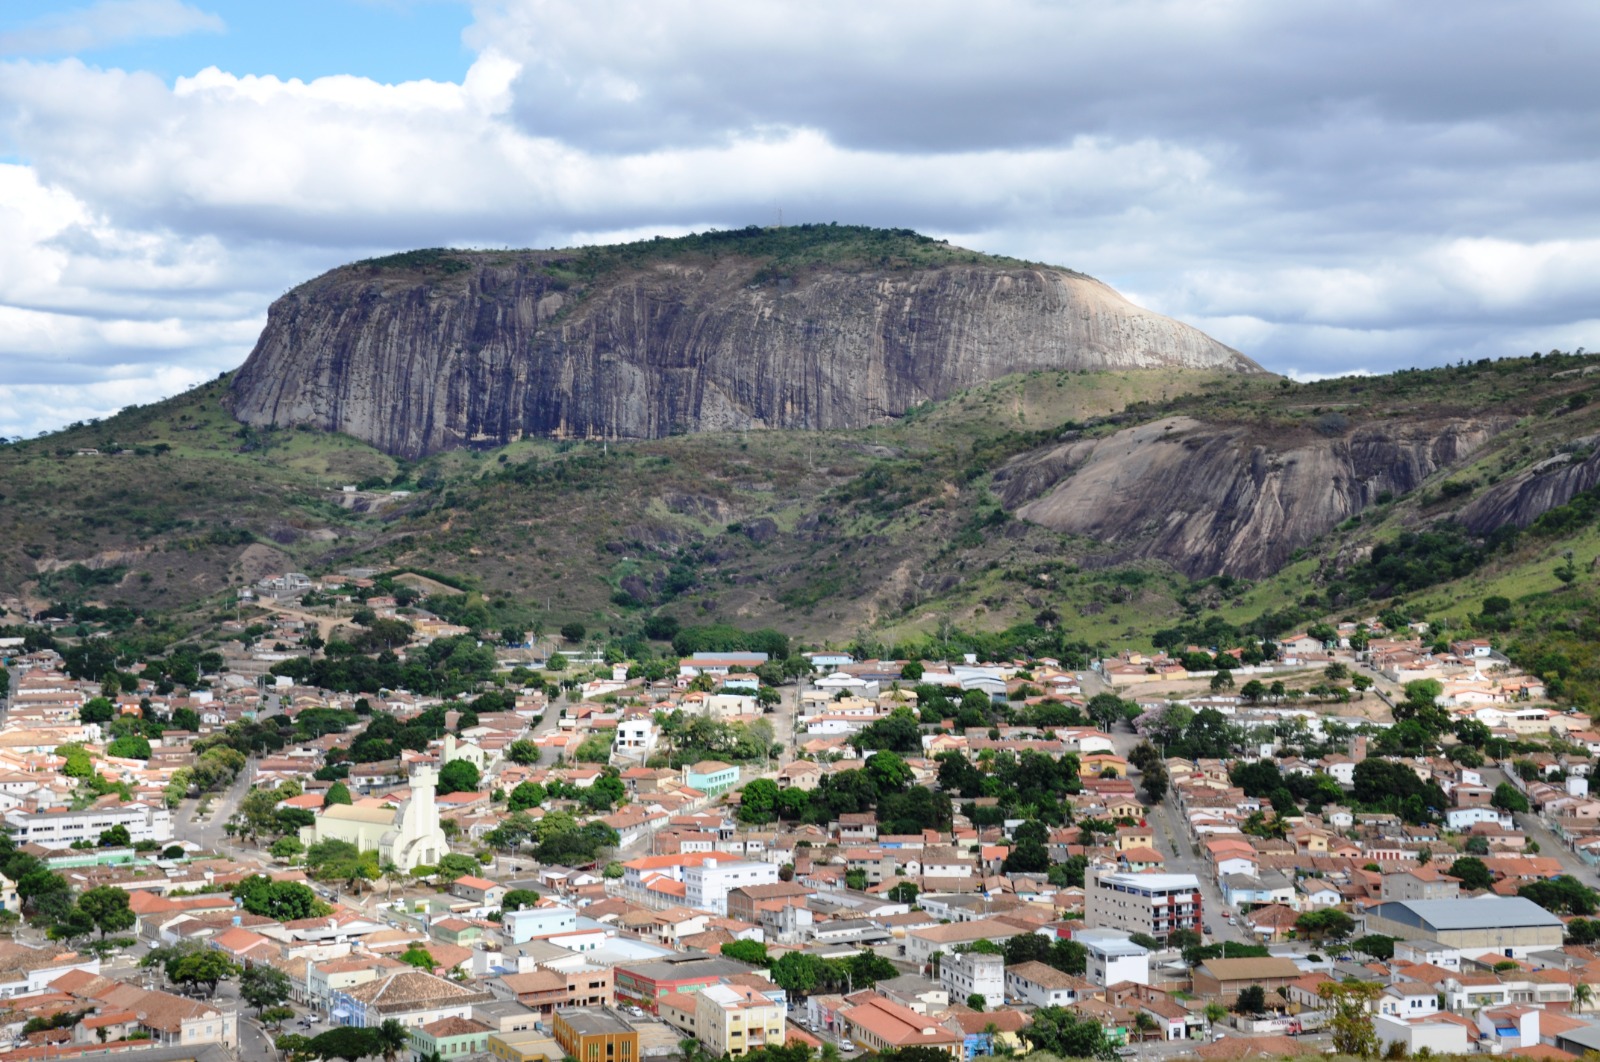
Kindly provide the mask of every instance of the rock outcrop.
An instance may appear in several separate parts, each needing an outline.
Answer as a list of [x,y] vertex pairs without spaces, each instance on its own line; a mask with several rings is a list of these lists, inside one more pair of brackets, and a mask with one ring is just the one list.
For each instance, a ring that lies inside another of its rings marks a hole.
[[1070,271],[983,261],[897,268],[820,264],[779,276],[756,259],[737,255],[648,259],[586,279],[564,274],[562,252],[448,253],[449,270],[347,266],[302,285],[273,304],[265,330],[233,385],[230,402],[237,418],[252,425],[307,425],[350,434],[392,453],[415,456],[466,445],[499,445],[523,436],[649,438],[684,432],[754,428],[853,428],[867,426],[981,382],[1022,371],[1170,367],[1259,372],[1249,359],[1189,326],[1134,306],[1106,285]]
[[[1460,519],[1467,528],[1479,534],[1486,534],[1508,524],[1525,529],[1544,512],[1567,503],[1576,495],[1600,484],[1600,450],[1583,457],[1581,453],[1569,452],[1558,454],[1497,483],[1472,500],[1461,512]],[[1595,441],[1592,437],[1573,441],[1572,445],[1586,452],[1593,449]]]
[[1248,425],[1211,425],[1177,416],[1094,438],[1075,439],[1013,460],[996,475],[1003,503],[1019,517],[1062,532],[1086,535],[1111,546],[1115,560],[1161,559],[1192,577],[1224,573],[1253,578],[1275,573],[1299,549],[1377,501],[1384,491],[1397,495],[1416,488],[1433,472],[1462,461],[1511,424],[1511,418],[1446,419],[1357,425],[1324,434],[1310,429],[1301,437],[1270,435]]

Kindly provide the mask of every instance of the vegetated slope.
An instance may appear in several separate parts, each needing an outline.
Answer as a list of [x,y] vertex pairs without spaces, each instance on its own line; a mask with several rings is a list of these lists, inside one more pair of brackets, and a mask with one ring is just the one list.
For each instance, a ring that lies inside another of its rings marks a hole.
[[346,433],[394,454],[414,456],[455,448],[499,446],[524,437],[647,439],[691,432],[760,428],[852,429],[878,424],[982,382],[1033,370],[1181,368],[1259,373],[1256,363],[1189,326],[1135,306],[1099,281],[1072,271],[977,254],[902,230],[804,225],[787,229],[747,229],[603,248],[515,252],[419,251],[342,267],[297,288],[274,303],[260,340],[234,382],[230,402],[237,417],[248,424],[305,425]]
[[[1113,414],[1128,404],[1216,386],[1232,374],[1161,370],[1119,373],[1055,373],[1012,377],[920,410],[887,428],[858,432],[712,434],[612,444],[525,440],[495,451],[453,451],[408,463],[341,434],[240,425],[220,405],[228,381],[217,380],[179,397],[0,449],[0,608],[70,612],[85,601],[173,611],[270,573],[364,564],[405,564],[465,577],[517,623],[535,610],[554,619],[623,619],[653,608],[696,609],[698,615],[781,622],[828,632],[871,621],[881,605],[938,578],[927,570],[927,556],[964,526],[994,439],[1008,456],[1064,422]],[[861,518],[880,497],[910,497],[884,488],[885,470],[918,466],[902,487],[925,497],[922,506]],[[831,495],[862,475],[861,496],[841,509]],[[1055,550],[1060,536],[1034,528]],[[909,575],[888,579],[906,557]]]
[[1113,547],[1120,559],[1159,559],[1192,577],[1227,574],[1257,579],[1277,571],[1294,555],[1338,524],[1377,504],[1378,499],[1409,493],[1434,474],[1467,459],[1515,421],[1511,417],[1494,415],[1444,419],[1425,416],[1357,425],[1337,413],[1300,432],[1265,431],[1248,424],[1208,424],[1184,416],[1164,418],[1098,438],[1076,438],[1013,462],[997,474],[1006,504],[1020,518],[1068,533],[1084,535]]
[[[1461,482],[1450,487],[1451,510],[1470,500],[1459,515],[1475,534],[1487,534],[1506,523],[1525,527],[1541,513],[1600,481],[1600,461],[1584,459],[1593,441],[1573,434],[1593,429],[1585,408],[1588,382],[1566,372],[1560,359],[1527,359],[1289,387],[1228,401],[1221,395],[1195,395],[1171,401],[1154,414],[1167,414],[1118,431],[1066,432],[1056,445],[1017,457],[996,474],[997,489],[1014,515],[1066,533],[1086,535],[1110,547],[1117,559],[1158,559],[1195,578],[1225,573],[1255,579],[1271,574],[1336,527],[1486,454],[1503,464],[1481,496]],[[1519,426],[1518,443],[1537,436],[1545,449],[1536,456],[1515,453],[1509,463],[1497,438]]]
[[[344,436],[238,426],[218,407],[221,381],[181,398],[0,451],[0,593],[160,607],[207,598],[257,561],[316,572],[350,565],[433,570],[476,590],[469,604],[488,627],[581,619],[593,630],[636,631],[647,615],[778,628],[810,638],[901,638],[949,627],[1057,626],[1090,643],[1138,644],[1175,625],[1229,624],[1273,634],[1316,617],[1392,609],[1464,617],[1486,593],[1578,600],[1600,547],[1582,486],[1600,416],[1583,378],[1565,374],[1594,360],[1562,356],[1297,385],[1258,375],[1162,372],[1028,373],[975,388],[879,427],[854,431],[714,433],[621,443],[523,440],[494,451],[451,451],[408,463]],[[1296,516],[1304,541],[1286,551],[1266,539],[1260,498],[1239,494],[1222,533],[1234,550],[1142,525],[1190,492],[1188,521],[1208,518],[1195,483],[1238,483],[1243,445],[1265,449],[1260,459],[1279,480],[1270,500],[1286,513],[1303,504],[1330,528]],[[1065,533],[1015,514],[1104,460],[1128,473],[1115,489],[1081,503],[1124,515],[1084,533]],[[1287,561],[1274,575],[1193,579],[1254,543]],[[1287,468],[1287,457],[1347,476],[1324,484]],[[74,446],[131,446],[127,457],[74,458]],[[1575,592],[1553,576],[1566,548],[1576,550]],[[1189,540],[1202,563],[1159,552]],[[1093,444],[1080,464],[1060,464],[1061,452]],[[1550,639],[1581,638],[1580,629],[1555,627]],[[1020,505],[1009,493],[1032,475]],[[1129,463],[1140,447],[1161,459]],[[1396,459],[1369,456],[1380,441]]]

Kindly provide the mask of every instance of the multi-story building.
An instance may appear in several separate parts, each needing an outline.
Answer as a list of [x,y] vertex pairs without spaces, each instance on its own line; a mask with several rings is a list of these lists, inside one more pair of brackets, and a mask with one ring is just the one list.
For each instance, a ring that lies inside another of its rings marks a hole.
[[712,911],[720,915],[726,915],[728,893],[734,889],[748,886],[772,884],[778,881],[778,867],[775,863],[740,860],[707,858],[698,865],[684,868],[685,900],[688,906],[701,910]]
[[1094,986],[1083,978],[1065,973],[1041,962],[1030,961],[1007,967],[1005,971],[1006,996],[1009,1002],[1015,1005],[1042,1007],[1053,1006],[1066,1007],[1093,995]]
[[116,807],[93,807],[78,811],[67,810],[30,812],[14,809],[3,816],[18,843],[31,843],[50,848],[69,847],[76,841],[97,842],[101,834],[117,826],[126,827],[131,842],[149,841],[166,842],[174,837],[170,812],[163,806],[135,803]]
[[1096,986],[1104,987],[1122,982],[1130,982],[1143,985],[1149,985],[1149,953],[1147,949],[1133,942],[1126,931],[1086,929],[1075,932],[1072,938],[1087,949],[1086,966],[1087,979]]
[[503,914],[502,926],[510,943],[520,944],[536,938],[577,932],[577,915],[574,909],[562,906],[527,908]]
[[639,1055],[639,1033],[614,1010],[602,1009],[571,1008],[556,1011],[551,1034],[568,1056],[580,1062],[637,1062]]
[[769,1046],[783,1047],[785,1036],[785,1006],[752,987],[724,983],[708,986],[696,995],[695,1019],[697,1037],[712,1057],[740,1057],[752,1050]]
[[973,995],[982,996],[985,1009],[994,1009],[1003,1006],[1005,1001],[1005,964],[1003,955],[974,952],[944,954],[940,961],[940,981],[952,999],[964,1003]]
[[1163,941],[1175,930],[1186,929],[1198,932],[1202,929],[1202,902],[1198,877],[1189,874],[1112,872],[1091,870],[1086,879],[1086,923],[1088,927],[1121,929],[1131,933],[1143,933]]
[[672,993],[695,993],[726,978],[751,972],[751,966],[725,957],[691,953],[638,962],[623,962],[615,965],[615,994],[618,1001],[638,1006],[655,1014],[658,1010],[660,997]]

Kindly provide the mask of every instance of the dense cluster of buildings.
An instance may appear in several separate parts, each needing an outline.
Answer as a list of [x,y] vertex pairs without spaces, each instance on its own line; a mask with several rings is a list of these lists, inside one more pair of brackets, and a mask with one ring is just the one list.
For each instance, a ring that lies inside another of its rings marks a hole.
[[[145,680],[112,696],[113,716],[195,719],[192,729],[162,728],[146,759],[111,756],[111,724],[81,718],[99,684],[70,679],[55,652],[9,653],[12,693],[0,733],[0,811],[16,843],[82,890],[107,884],[128,891],[141,945],[214,949],[240,965],[281,969],[305,1030],[401,1022],[416,1057],[633,1062],[674,1052],[690,1036],[719,1058],[793,1041],[858,1051],[928,1047],[962,1061],[1024,1047],[1034,1011],[1061,1006],[1099,1024],[1112,1040],[1194,1040],[1202,1057],[1238,1058],[1230,1039],[1269,1053],[1301,1050],[1276,1034],[1317,1030],[1325,1015],[1320,985],[1351,977],[1382,983],[1374,1019],[1380,1037],[1413,1051],[1581,1052],[1600,1043],[1576,1004],[1600,978],[1600,954],[1567,943],[1567,922],[1516,893],[1600,858],[1600,803],[1586,789],[1600,739],[1586,720],[1535,703],[1541,692],[1471,640],[1439,653],[1396,637],[1349,645],[1293,637],[1252,674],[1287,676],[1340,661],[1391,681],[1440,677],[1449,711],[1517,741],[1551,738],[1546,751],[1520,753],[1505,776],[1566,848],[1542,851],[1494,799],[1498,775],[1442,757],[1401,761],[1447,797],[1436,825],[1419,825],[1342,800],[1258,826],[1271,805],[1233,785],[1233,760],[1166,760],[1172,795],[1158,815],[1139,794],[1123,736],[1090,725],[969,727],[922,713],[912,687],[921,682],[1025,709],[1045,702],[1086,709],[1085,683],[1111,681],[1146,708],[1168,704],[1149,680],[1194,678],[1171,658],[1126,653],[1079,673],[1054,660],[917,662],[918,679],[904,680],[908,663],[809,653],[813,673],[773,697],[762,688],[763,653],[693,653],[655,681],[595,661],[556,703],[538,686],[508,689],[500,711],[447,715],[444,737],[383,762],[354,764],[344,781],[351,803],[329,803],[333,782],[317,776],[332,748],[348,748],[368,720],[260,755],[248,767],[254,790],[283,790],[279,808],[311,812],[301,844],[341,841],[377,855],[383,875],[359,887],[313,880],[295,857],[226,846],[175,825],[173,780],[197,764],[193,743],[235,721],[355,705],[356,698],[270,676],[271,664],[306,652],[307,624],[283,617],[191,691]],[[748,825],[738,815],[742,789],[759,777],[809,793],[870,759],[851,739],[906,708],[921,715],[920,749],[902,756],[914,784],[936,788],[941,756],[958,755],[983,771],[1003,754],[1077,758],[1081,783],[1062,797],[1065,825],[1045,830],[1048,868],[1006,871],[1020,822],[957,812],[951,824],[904,834],[869,810],[815,822]],[[252,1015],[115,975],[90,954],[16,945],[0,949],[0,1039],[58,1053],[138,1037],[153,1045],[237,1045]],[[1308,758],[1272,737],[1274,725],[1294,716],[1300,736],[1323,745],[1325,717],[1290,698],[1264,705],[1223,689],[1184,698],[1238,721],[1285,775],[1324,775],[1348,794],[1369,739],[1358,733],[1340,751]],[[618,833],[618,847],[583,865],[540,865],[526,849],[492,852],[486,847],[523,783],[543,785],[547,798],[521,810],[535,824],[602,822]],[[782,754],[737,764],[706,758],[668,765],[674,735],[693,717],[773,730]],[[331,912],[282,921],[241,910],[228,890],[260,873],[316,887]],[[866,952],[896,973],[788,992],[770,969],[792,952],[841,963]],[[1392,959],[1304,942],[1301,916],[1331,908],[1348,913],[1361,935],[1395,938]],[[1181,945],[1222,923],[1269,953],[1181,958]],[[370,594],[366,607],[411,621],[418,644],[462,631]],[[1267,1013],[1241,1016],[1225,1038],[1207,1004],[1233,1005],[1254,986],[1267,991]],[[366,706],[406,721],[440,700],[391,690]],[[1490,874],[1487,888],[1468,889],[1448,871],[1470,844]],[[462,760],[479,772],[476,791],[439,793],[440,772]],[[278,599],[338,588],[285,575],[257,590]],[[448,854],[482,854],[479,873],[429,876]],[[624,793],[620,806],[599,811],[577,796],[603,781]],[[103,785],[66,772],[86,757]],[[0,899],[17,911],[16,883],[0,880]]]

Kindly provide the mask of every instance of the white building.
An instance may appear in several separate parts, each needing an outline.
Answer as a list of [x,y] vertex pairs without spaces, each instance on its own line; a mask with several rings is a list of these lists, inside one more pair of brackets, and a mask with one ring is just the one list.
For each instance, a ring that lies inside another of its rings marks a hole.
[[143,841],[167,842],[174,836],[170,812],[165,807],[136,803],[115,807],[98,807],[75,811],[54,811],[28,812],[13,809],[3,816],[18,843],[32,843],[51,848],[66,847],[77,841],[97,842],[101,834],[116,826],[126,827],[131,843]]
[[1496,823],[1508,829],[1514,828],[1514,821],[1509,814],[1490,806],[1448,808],[1445,812],[1446,824],[1449,829],[1462,832],[1470,830],[1472,826],[1481,823]]
[[1161,941],[1177,929],[1202,930],[1202,900],[1198,878],[1190,874],[1132,873],[1091,870],[1086,878],[1086,925],[1090,928],[1107,928],[1147,934]]
[[940,982],[949,993],[951,999],[964,1004],[973,994],[983,997],[985,1010],[993,1010],[1005,1004],[1005,965],[1003,955],[974,952],[943,954],[940,960]]
[[698,910],[707,910],[725,916],[727,912],[727,895],[733,889],[754,885],[772,884],[778,881],[778,867],[776,863],[739,860],[718,860],[706,859],[701,865],[685,867],[683,876],[687,905]]
[[577,931],[577,915],[575,909],[559,906],[514,910],[503,914],[501,924],[506,939],[513,944],[522,944],[534,938],[573,932]]
[[1088,980],[1095,985],[1102,987],[1126,981],[1147,986],[1150,982],[1149,953],[1147,949],[1131,941],[1128,931],[1087,929],[1076,931],[1072,938],[1087,949],[1086,975]]
[[1041,962],[1031,961],[1006,968],[1006,998],[1014,1005],[1041,1007],[1053,1006],[1070,1007],[1094,987],[1084,980],[1058,970]]
[[362,851],[378,850],[381,862],[392,862],[405,871],[421,865],[435,865],[441,856],[450,852],[448,839],[441,826],[436,801],[437,772],[427,764],[415,767],[410,777],[411,795],[396,808],[337,805],[323,808],[311,826],[301,828],[300,840],[307,845],[331,839],[346,841]]
[[656,747],[656,728],[649,718],[637,718],[620,721],[616,727],[614,750],[618,755],[636,759],[645,759]]
[[1454,1021],[1437,1016],[1426,1016],[1410,1019],[1387,1015],[1376,1015],[1373,1019],[1373,1027],[1378,1039],[1381,1053],[1386,1053],[1390,1044],[1398,1041],[1407,1047],[1406,1057],[1416,1057],[1420,1049],[1427,1048],[1436,1056],[1472,1054],[1466,1027]]

